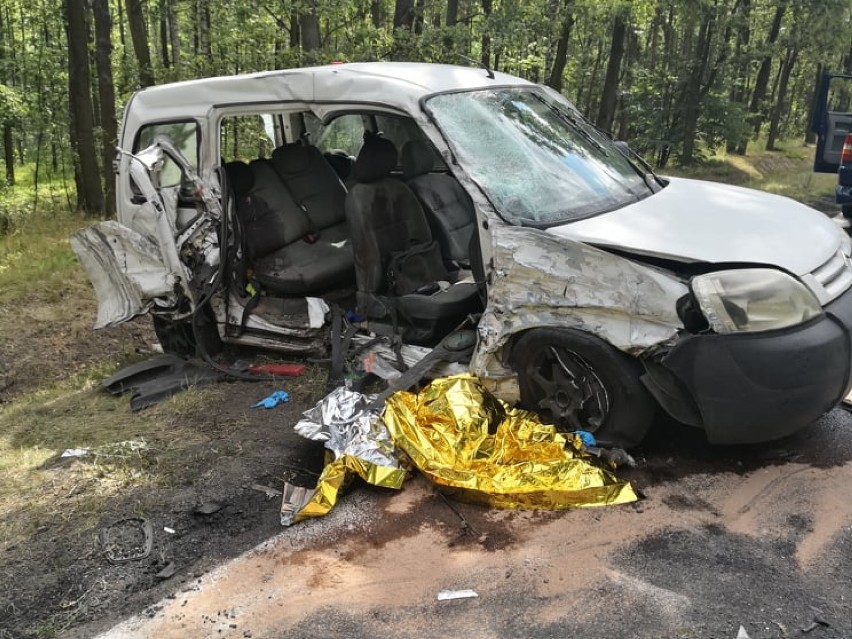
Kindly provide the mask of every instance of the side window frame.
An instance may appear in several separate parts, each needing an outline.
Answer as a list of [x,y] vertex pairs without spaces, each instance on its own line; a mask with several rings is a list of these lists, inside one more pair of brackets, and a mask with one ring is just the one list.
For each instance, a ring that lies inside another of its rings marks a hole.
[[[185,119],[165,120],[150,122],[146,123],[139,127],[134,136],[132,152],[136,153],[142,149],[142,139],[145,132],[150,129],[159,128],[165,128],[171,125],[193,125],[195,141],[194,158],[186,158],[192,162],[194,170],[199,171],[202,163],[202,128],[200,124],[196,119],[190,118]],[[150,144],[159,135],[164,133],[168,135],[167,131],[160,131],[153,135]],[[131,191],[135,192],[136,188],[128,176]],[[185,145],[179,144],[173,139],[177,146],[183,151]],[[170,163],[176,166],[168,157],[166,160],[167,165]],[[182,177],[183,172],[178,168]],[[163,172],[165,174],[165,166]]]

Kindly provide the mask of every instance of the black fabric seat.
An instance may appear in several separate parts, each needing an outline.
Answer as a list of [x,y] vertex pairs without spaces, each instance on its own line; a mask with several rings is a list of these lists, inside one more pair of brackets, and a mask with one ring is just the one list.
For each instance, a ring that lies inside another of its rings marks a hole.
[[459,323],[468,314],[482,309],[475,283],[449,284],[449,279],[438,244],[434,240],[421,204],[405,183],[390,176],[398,159],[396,147],[389,140],[376,136],[367,139],[354,165],[353,175],[355,182],[346,199],[346,215],[353,243],[356,279],[358,310],[369,319],[387,324],[397,323],[407,342],[428,344],[436,342]]
[[318,238],[313,224],[305,211],[296,201],[268,160],[255,160],[250,165],[240,162],[232,162],[224,165],[236,198],[237,209],[244,231],[246,252],[256,280],[269,292],[287,296],[315,295],[336,288],[350,287],[354,279],[354,262],[345,221]]
[[423,141],[408,141],[402,149],[402,167],[408,185],[418,198],[423,206],[434,237],[439,242],[444,260],[449,264],[456,264],[463,268],[469,268],[470,260],[470,247],[476,228],[476,222],[473,204],[469,196],[454,177],[443,173],[431,173],[435,160],[435,155],[431,147]]
[[308,219],[313,232],[320,238],[331,229],[335,237],[341,238],[346,235],[345,206],[346,189],[337,174],[320,151],[315,147],[298,142],[279,147],[272,152],[272,163],[278,175]]

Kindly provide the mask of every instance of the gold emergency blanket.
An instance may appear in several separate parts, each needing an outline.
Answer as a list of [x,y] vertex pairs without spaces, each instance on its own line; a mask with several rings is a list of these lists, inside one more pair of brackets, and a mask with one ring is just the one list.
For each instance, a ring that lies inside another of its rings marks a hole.
[[580,439],[576,436],[569,442],[550,425],[542,425],[534,413],[509,407],[489,393],[477,378],[466,374],[435,380],[418,394],[398,392],[387,401],[383,419],[395,445],[407,453],[419,470],[434,483],[454,489],[454,497],[501,508],[562,509],[628,503],[638,499],[629,483],[620,481],[609,471],[596,465],[582,447]]
[[307,412],[295,429],[305,437],[326,442],[328,461],[314,490],[285,484],[281,513],[282,524],[287,526],[305,519],[326,515],[336,504],[341,490],[354,474],[378,487],[401,488],[405,475],[402,450],[428,479],[448,490],[455,497],[500,508],[546,509],[551,510],[629,503],[638,499],[629,483],[620,481],[584,451],[578,435],[569,442],[551,425],[543,425],[533,412],[510,408],[487,391],[476,377],[465,374],[435,380],[418,394],[398,392],[388,399],[382,416],[365,409],[369,398],[340,387]]

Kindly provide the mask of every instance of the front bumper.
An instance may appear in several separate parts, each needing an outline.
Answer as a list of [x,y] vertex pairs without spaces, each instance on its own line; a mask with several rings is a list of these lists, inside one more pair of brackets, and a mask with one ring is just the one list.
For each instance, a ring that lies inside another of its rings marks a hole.
[[823,316],[802,326],[760,334],[724,335],[694,335],[683,338],[657,362],[646,364],[645,384],[665,410],[678,420],[705,429],[709,442],[723,444],[744,444],[773,440],[790,434],[813,422],[840,402],[850,389],[852,362],[852,288],[825,307]]

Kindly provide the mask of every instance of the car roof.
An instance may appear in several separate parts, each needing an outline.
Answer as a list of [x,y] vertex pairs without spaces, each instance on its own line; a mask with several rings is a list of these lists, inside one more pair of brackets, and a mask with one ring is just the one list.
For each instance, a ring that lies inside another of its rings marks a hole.
[[343,63],[321,66],[199,79],[145,88],[134,95],[125,113],[125,126],[134,129],[145,122],[202,117],[213,107],[234,104],[297,102],[314,103],[334,102],[359,103],[388,107],[414,113],[421,98],[434,93],[511,85],[531,85],[528,81],[507,74],[495,73],[492,80],[485,69],[450,65],[398,62],[369,62],[365,63]]

